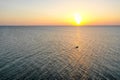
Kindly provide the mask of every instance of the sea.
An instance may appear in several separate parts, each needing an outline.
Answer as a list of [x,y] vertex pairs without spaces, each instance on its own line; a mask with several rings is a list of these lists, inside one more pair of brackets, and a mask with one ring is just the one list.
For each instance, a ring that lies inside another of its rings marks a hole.
[[115,26],[110,25],[112,26],[83,26],[79,27],[73,26],[0,26],[0,80],[120,80],[120,26]]

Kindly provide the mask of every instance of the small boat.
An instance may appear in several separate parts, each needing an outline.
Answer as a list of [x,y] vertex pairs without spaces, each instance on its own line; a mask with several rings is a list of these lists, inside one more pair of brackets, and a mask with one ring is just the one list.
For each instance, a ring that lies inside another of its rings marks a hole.
[[77,48],[79,48],[79,46],[74,47]]

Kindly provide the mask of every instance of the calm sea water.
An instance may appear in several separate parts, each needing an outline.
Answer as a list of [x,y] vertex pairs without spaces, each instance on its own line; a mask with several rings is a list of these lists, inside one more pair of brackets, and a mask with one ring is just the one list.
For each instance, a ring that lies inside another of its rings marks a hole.
[[[67,27],[16,27],[9,27],[1,26],[0,29],[0,80],[120,80],[120,27]],[[74,47],[79,46],[79,49]]]

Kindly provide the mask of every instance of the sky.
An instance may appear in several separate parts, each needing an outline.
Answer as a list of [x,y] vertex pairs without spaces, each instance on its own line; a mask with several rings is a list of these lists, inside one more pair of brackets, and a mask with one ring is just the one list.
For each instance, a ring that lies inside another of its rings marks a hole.
[[75,24],[74,16],[73,16],[75,13],[79,13],[82,18],[81,25],[120,25],[120,0],[0,0],[0,25],[71,25]]

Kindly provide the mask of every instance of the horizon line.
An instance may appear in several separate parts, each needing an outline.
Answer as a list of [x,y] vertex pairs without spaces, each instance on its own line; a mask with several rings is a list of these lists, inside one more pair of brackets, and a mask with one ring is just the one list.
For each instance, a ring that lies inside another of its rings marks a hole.
[[120,24],[116,24],[110,25],[112,24],[108,25],[109,24],[105,25],[107,24],[103,25],[0,25],[0,27],[4,26],[8,27],[6,26],[11,26],[15,27],[13,26],[20,27],[26,26],[27,28],[27,26],[31,27],[35,26],[36,27],[43,27],[41,26],[45,27],[43,26],[48,27],[48,26],[50,27],[54,26],[53,27],[55,26],[56,28],[57,26],[60,27],[74,27],[72,26],[81,27],[86,27],[84,26],[88,27],[86,26],[92,26],[90,27],[94,26],[92,27],[97,26],[119,26],[120,28]]

